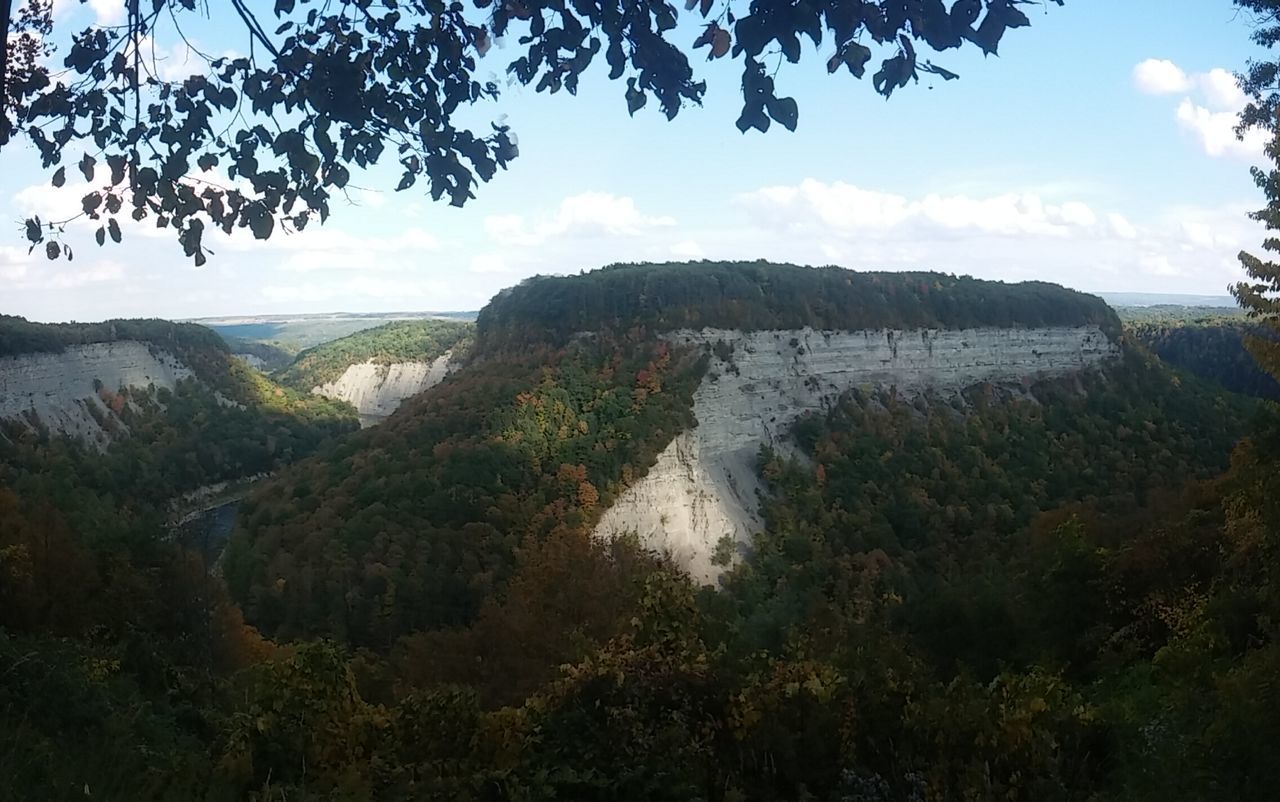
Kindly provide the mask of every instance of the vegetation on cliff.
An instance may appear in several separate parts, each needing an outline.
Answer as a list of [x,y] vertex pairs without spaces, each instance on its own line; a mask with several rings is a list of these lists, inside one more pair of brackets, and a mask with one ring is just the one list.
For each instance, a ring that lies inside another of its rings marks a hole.
[[520,346],[533,339],[559,345],[581,332],[640,330],[655,333],[676,329],[709,327],[747,330],[812,328],[834,330],[1064,326],[1098,325],[1115,339],[1122,330],[1114,311],[1099,298],[1040,281],[1009,284],[930,272],[863,272],[834,267],[815,268],[757,262],[743,263],[690,263],[615,265],[576,276],[532,278],[498,294],[480,313],[477,323],[477,346],[481,350]]
[[272,376],[280,383],[303,392],[338,379],[350,365],[368,362],[385,365],[401,362],[431,362],[450,350],[457,357],[461,356],[470,345],[474,329],[473,324],[463,321],[425,319],[396,321],[362,331],[301,351],[288,367]]
[[193,557],[159,538],[118,535],[119,523],[150,516],[116,463],[44,469],[1,494],[0,580],[0,658],[16,664],[0,691],[0,774],[57,797],[130,795],[135,798],[757,800],[1062,799],[1266,799],[1280,780],[1267,739],[1280,715],[1271,677],[1280,663],[1280,599],[1272,588],[1280,426],[1267,415],[1227,459],[1259,404],[1225,394],[1127,344],[1118,362],[1077,376],[916,396],[859,390],[794,427],[799,454],[761,453],[766,529],[718,590],[697,587],[669,562],[629,541],[592,542],[596,517],[690,420],[691,397],[704,371],[703,352],[669,347],[639,322],[556,345],[537,339],[490,349],[381,427],[356,433],[283,470],[250,499],[221,564],[230,597]]

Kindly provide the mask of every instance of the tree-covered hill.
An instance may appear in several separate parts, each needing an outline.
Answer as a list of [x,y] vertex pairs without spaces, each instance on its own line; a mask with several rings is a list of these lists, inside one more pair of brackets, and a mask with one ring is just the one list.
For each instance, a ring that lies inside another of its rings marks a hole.
[[477,336],[479,349],[517,347],[533,338],[561,345],[578,332],[642,330],[656,332],[685,328],[770,329],[838,329],[1016,327],[1096,324],[1117,339],[1122,329],[1114,311],[1099,298],[1040,281],[1009,284],[928,272],[863,272],[834,267],[813,268],[761,262],[741,263],[687,263],[615,265],[576,276],[532,278],[498,294],[478,315]]
[[[1120,358],[1078,375],[909,395],[879,386],[850,392],[794,426],[795,451],[761,451],[765,527],[720,589],[700,588],[665,559],[627,539],[603,544],[590,536],[600,512],[642,474],[676,433],[692,425],[692,394],[707,375],[704,350],[667,345],[655,330],[691,316],[668,304],[645,320],[619,320],[562,343],[554,320],[584,316],[575,305],[599,274],[551,281],[563,306],[538,311],[548,324],[520,343],[513,332],[380,426],[320,446],[313,456],[284,467],[248,500],[220,566],[225,588],[190,554],[154,535],[155,509],[127,466],[154,461],[142,477],[197,469],[247,438],[218,430],[204,451],[185,457],[186,433],[159,428],[151,447],[93,463],[36,440],[21,446],[39,470],[0,474],[0,659],[13,667],[0,684],[0,775],[54,798],[107,798],[593,800],[748,802],[944,799],[1070,800],[1268,799],[1280,777],[1274,758],[1277,594],[1274,425],[1232,449],[1258,408],[1123,342]],[[1106,308],[1058,288],[954,281],[979,310],[953,306],[943,289],[920,290],[913,273],[903,318],[860,302],[856,314],[895,328],[925,319],[959,325],[1115,324]],[[762,324],[815,325],[815,311],[729,299],[721,306]],[[197,427],[218,414],[177,393],[163,402]],[[615,309],[638,309],[637,298],[617,297]]]
[[229,348],[234,354],[251,356],[259,362],[255,366],[269,373],[286,368],[292,362],[296,355],[296,349],[290,349],[277,344],[227,335],[222,335]]
[[1233,392],[1280,402],[1280,383],[1257,363],[1247,344],[1250,337],[1276,338],[1268,329],[1238,315],[1204,314],[1193,315],[1166,313],[1153,315],[1127,325],[1128,329],[1136,339],[1169,364],[1216,383]]
[[470,345],[475,325],[465,321],[427,319],[396,321],[358,332],[302,351],[288,367],[274,375],[275,379],[285,385],[304,392],[339,378],[350,365],[371,361],[381,365],[402,362],[431,362],[449,350],[459,357]]

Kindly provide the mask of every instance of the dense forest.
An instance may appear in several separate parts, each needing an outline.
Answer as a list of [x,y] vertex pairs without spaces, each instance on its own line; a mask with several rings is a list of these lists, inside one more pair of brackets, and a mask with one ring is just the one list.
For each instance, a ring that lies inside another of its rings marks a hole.
[[383,365],[401,362],[431,362],[449,350],[460,357],[470,345],[474,329],[473,323],[462,321],[428,319],[396,321],[355,333],[302,351],[287,368],[275,374],[274,378],[282,384],[303,392],[338,379],[350,365],[371,361]]
[[536,276],[500,293],[479,313],[476,339],[481,350],[521,345],[532,338],[560,345],[579,332],[624,331],[634,327],[654,333],[683,328],[782,329],[838,329],[1016,327],[1095,324],[1116,339],[1122,328],[1114,312],[1099,298],[1041,282],[1010,284],[929,272],[857,272],[835,267],[815,268],[757,262],[745,263],[693,263],[615,265],[577,276]]
[[1276,338],[1268,329],[1238,315],[1224,315],[1212,312],[1190,313],[1183,311],[1166,310],[1152,312],[1127,324],[1127,329],[1135,338],[1168,363],[1215,382],[1233,392],[1280,402],[1280,382],[1259,365],[1249,350],[1248,341],[1251,337]]
[[283,369],[291,363],[297,354],[296,350],[274,343],[266,342],[227,335],[222,335],[230,350],[237,355],[248,355],[256,358],[261,361],[261,369],[268,373]]
[[[263,484],[248,501],[215,573],[145,521],[156,519],[125,467],[145,455],[10,473],[0,490],[0,776],[51,799],[353,799],[778,801],[1271,799],[1280,779],[1271,736],[1279,735],[1280,599],[1268,578],[1278,567],[1280,418],[1271,404],[1229,394],[1126,341],[1119,360],[1076,376],[919,394],[860,388],[794,426],[795,451],[760,451],[766,526],[718,588],[702,587],[630,538],[600,543],[589,534],[599,515],[691,421],[692,395],[707,368],[705,352],[668,346],[650,332],[677,308],[665,305],[652,320],[612,321],[587,338],[530,337],[523,349],[504,339],[379,427],[328,441]],[[1115,318],[1080,295],[1080,316],[1015,311],[1021,298],[1055,298],[1052,287],[957,282],[986,309],[950,319],[1112,325]],[[479,335],[516,329],[491,307]],[[164,464],[182,459],[181,433],[165,435]],[[788,325],[826,325],[822,318],[776,308]],[[745,287],[776,275],[767,266],[749,265]],[[582,313],[572,306],[540,310],[549,321]],[[690,266],[692,284],[728,268]],[[240,463],[262,459],[246,442]],[[518,290],[495,302],[525,305]],[[191,405],[184,419],[217,414]],[[882,311],[873,325],[900,325]],[[165,409],[201,401],[172,397]]]

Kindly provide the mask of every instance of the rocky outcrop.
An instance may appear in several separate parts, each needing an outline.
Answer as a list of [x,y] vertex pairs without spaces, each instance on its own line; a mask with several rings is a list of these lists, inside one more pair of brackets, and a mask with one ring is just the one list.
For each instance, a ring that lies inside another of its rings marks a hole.
[[695,428],[676,437],[645,476],[625,492],[603,516],[595,532],[604,538],[635,531],[646,545],[669,552],[699,580],[713,583],[721,571],[712,558],[720,542],[740,550],[759,527],[756,460],[760,445],[787,448],[789,427],[803,414],[824,409],[840,395],[854,388],[894,387],[905,394],[929,389],[958,390],[978,382],[1015,382],[1087,370],[1119,355],[1119,347],[1097,326],[1047,328],[837,332],[806,329],[745,332],[715,329],[675,332],[668,336],[671,342],[710,348],[713,359],[694,399]]
[[137,341],[117,341],[66,347],[64,351],[56,353],[32,353],[0,358],[0,418],[16,419],[47,428],[51,432],[72,436],[100,445],[110,440],[110,434],[100,421],[118,420],[97,389],[114,393],[121,388],[174,388],[178,381],[193,376],[192,372],[173,355],[146,343]]
[[247,353],[235,353],[233,356],[245,362],[250,366],[259,371],[266,372],[267,369],[266,364],[262,358],[256,355]]
[[368,361],[348,366],[342,376],[332,382],[312,388],[311,393],[348,402],[355,406],[361,417],[362,425],[370,425],[393,413],[403,400],[438,384],[450,371],[450,351],[430,362],[405,362],[386,365]]

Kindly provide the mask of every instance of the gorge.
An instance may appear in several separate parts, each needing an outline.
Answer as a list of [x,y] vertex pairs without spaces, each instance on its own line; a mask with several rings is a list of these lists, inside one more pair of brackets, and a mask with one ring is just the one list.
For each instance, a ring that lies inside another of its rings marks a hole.
[[601,518],[595,533],[604,538],[635,532],[646,546],[667,552],[698,581],[713,582],[724,568],[713,563],[717,546],[727,537],[738,554],[762,524],[757,513],[757,495],[763,490],[758,477],[757,455],[762,446],[789,451],[791,425],[803,414],[821,412],[842,394],[856,388],[890,388],[907,395],[927,390],[956,391],[980,382],[1028,384],[1039,379],[1083,371],[1118,359],[1121,348],[1097,325],[1070,327],[831,331],[804,329],[741,331],[717,329],[672,332],[665,336],[671,343],[706,349],[712,360],[692,400],[696,426],[675,436],[643,478],[626,490]]

